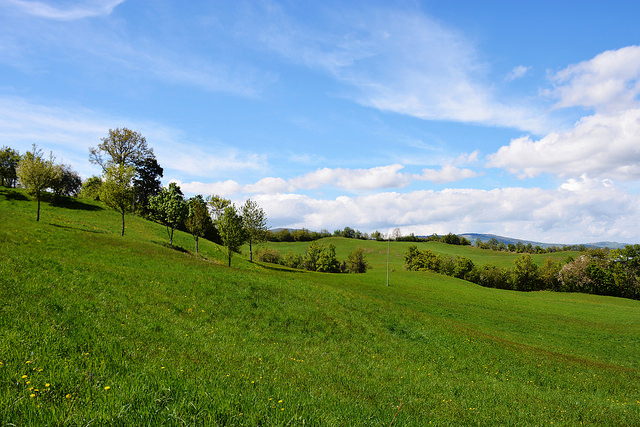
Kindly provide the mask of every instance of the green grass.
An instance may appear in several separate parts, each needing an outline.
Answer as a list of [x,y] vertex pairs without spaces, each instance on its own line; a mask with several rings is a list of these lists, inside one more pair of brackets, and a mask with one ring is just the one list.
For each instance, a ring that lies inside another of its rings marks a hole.
[[[119,215],[95,202],[81,201],[58,207],[43,203],[40,223],[35,223],[35,202],[25,199],[22,192],[0,188],[0,395],[0,424],[50,424],[301,425],[510,425],[637,425],[640,421],[640,302],[616,298],[544,292],[526,293],[482,288],[460,280],[429,273],[403,271],[402,258],[408,244],[391,242],[391,286],[386,287],[386,243],[333,239],[340,259],[363,243],[374,268],[364,275],[341,275],[288,271],[248,263],[246,254],[234,257],[232,269],[224,266],[224,255],[218,246],[201,240],[201,255],[193,255],[193,238],[176,232],[174,248],[168,247],[165,228],[136,217],[128,217],[124,239],[119,236]],[[281,251],[304,251],[306,244],[276,244]],[[486,253],[479,251],[467,254],[478,263],[488,262]],[[439,252],[473,249],[426,244]]]

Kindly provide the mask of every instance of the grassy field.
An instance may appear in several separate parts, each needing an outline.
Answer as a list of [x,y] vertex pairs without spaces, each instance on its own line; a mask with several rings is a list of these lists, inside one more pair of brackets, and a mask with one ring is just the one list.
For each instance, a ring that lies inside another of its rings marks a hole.
[[[524,293],[484,288],[452,278],[429,273],[402,271],[402,258],[408,244],[391,242],[391,286],[386,286],[386,243],[332,239],[342,259],[356,246],[364,246],[374,269],[360,275],[297,272],[249,263],[245,256],[235,256],[232,269],[225,267],[220,247],[202,240],[198,257],[192,253],[193,238],[178,232],[170,248],[164,228],[136,217],[128,217],[125,237],[119,237],[119,215],[94,201],[67,201],[62,207],[43,204],[40,223],[35,223],[35,203],[18,191],[0,188],[0,424],[31,425],[35,424],[304,425],[636,425],[640,424],[640,302],[616,298],[544,292]],[[479,263],[494,262],[494,258],[511,264],[513,255],[429,243],[423,244],[437,252],[457,251]],[[303,252],[306,244],[277,244],[278,250]]]

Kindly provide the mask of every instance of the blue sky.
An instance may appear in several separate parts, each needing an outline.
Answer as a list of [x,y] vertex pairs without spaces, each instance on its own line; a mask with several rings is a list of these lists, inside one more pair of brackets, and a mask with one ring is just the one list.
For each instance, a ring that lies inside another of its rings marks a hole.
[[110,128],[128,127],[143,133],[165,171],[163,182],[177,181],[186,194],[220,194],[240,203],[250,196],[266,210],[271,227],[302,227],[331,230],[350,226],[364,231],[400,229],[405,234],[480,232],[547,242],[640,241],[640,55],[639,5],[635,2],[565,1],[458,1],[338,2],[278,1],[191,2],[114,0],[52,1],[0,0],[0,144],[26,151],[34,142],[86,177],[101,172],[87,161],[89,147],[97,145]]

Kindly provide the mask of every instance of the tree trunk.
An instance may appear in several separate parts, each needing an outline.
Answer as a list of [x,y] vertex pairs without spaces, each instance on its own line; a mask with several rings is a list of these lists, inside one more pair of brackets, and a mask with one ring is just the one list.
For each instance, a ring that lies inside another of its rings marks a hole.
[[39,194],[36,196],[37,200],[37,217],[36,219],[37,223],[39,221],[40,211],[40,199]]
[[122,225],[121,236],[124,236],[125,228],[125,209],[122,209]]
[[198,238],[196,235],[195,240],[196,254],[198,254]]
[[172,247],[173,243],[173,239],[174,229],[172,226],[170,236],[170,244]]
[[232,255],[232,251],[228,249],[228,266],[231,267],[231,261]]
[[251,239],[249,239],[250,253],[250,262],[252,262],[252,243]]

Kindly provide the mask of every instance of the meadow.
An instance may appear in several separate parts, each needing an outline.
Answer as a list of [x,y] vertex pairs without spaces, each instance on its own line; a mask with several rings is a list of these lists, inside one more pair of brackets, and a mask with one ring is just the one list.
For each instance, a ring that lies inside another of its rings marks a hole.
[[[409,243],[390,242],[390,286],[386,286],[386,242],[331,238],[320,243],[333,243],[341,260],[357,246],[363,247],[372,266],[366,274],[335,274],[304,272],[248,261],[247,250],[233,258],[233,268],[226,267],[222,248],[202,239],[196,256],[192,236],[177,231],[170,247],[164,227],[138,217],[128,216],[124,238],[119,235],[120,215],[95,201],[68,199],[57,205],[43,203],[40,222],[35,223],[35,203],[20,190],[0,189],[0,424],[31,425],[35,424],[300,425],[640,425],[640,301],[573,293],[521,292],[491,289],[434,273],[404,271],[402,258]],[[514,255],[430,242],[417,245],[435,252],[467,256],[477,263],[512,264]],[[304,252],[307,243],[268,243],[282,252]],[[569,253],[533,256],[541,264],[546,256],[564,259]]]

